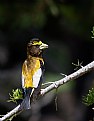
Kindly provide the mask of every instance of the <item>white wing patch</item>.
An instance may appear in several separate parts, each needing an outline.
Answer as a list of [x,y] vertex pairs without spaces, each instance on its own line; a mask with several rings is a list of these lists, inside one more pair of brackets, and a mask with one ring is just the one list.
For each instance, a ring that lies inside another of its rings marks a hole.
[[22,86],[24,89],[24,75],[22,75]]
[[34,88],[37,88],[42,74],[42,72],[41,68],[37,70],[33,76],[33,84]]

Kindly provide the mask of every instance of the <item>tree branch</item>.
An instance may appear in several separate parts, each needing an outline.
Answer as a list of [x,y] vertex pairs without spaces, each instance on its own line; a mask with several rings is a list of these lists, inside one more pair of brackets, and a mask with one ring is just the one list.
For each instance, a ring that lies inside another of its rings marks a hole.
[[[47,93],[56,88],[57,88],[62,85],[66,83],[79,77],[90,71],[94,69],[94,61],[92,62],[87,65],[83,67],[77,71],[67,76],[60,80],[53,82],[53,84],[52,84],[41,91],[41,94],[42,96]],[[3,121],[10,118],[11,117],[12,117],[25,110],[20,106],[22,105],[19,105],[11,111],[9,112],[1,118],[0,117],[0,121]]]
[[69,81],[76,79],[81,76],[90,71],[94,69],[94,61],[85,66],[81,68],[75,72],[69,75],[64,77],[64,78],[54,82],[54,83],[47,87],[41,91],[41,95],[43,95],[56,88],[57,88],[62,85],[68,82]]

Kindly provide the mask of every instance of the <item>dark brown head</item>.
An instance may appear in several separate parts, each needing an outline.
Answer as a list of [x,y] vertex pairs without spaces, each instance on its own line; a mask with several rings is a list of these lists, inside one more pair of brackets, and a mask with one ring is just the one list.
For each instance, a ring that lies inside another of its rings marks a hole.
[[33,57],[40,57],[42,53],[42,50],[48,48],[48,45],[43,43],[42,42],[42,41],[36,38],[33,39],[28,43],[27,48],[27,56],[30,55]]

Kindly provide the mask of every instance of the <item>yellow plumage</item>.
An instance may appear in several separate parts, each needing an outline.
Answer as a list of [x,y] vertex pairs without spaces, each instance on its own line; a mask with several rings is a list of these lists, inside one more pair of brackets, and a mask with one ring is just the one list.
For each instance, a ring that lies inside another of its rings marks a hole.
[[33,81],[33,76],[38,69],[40,69],[41,65],[40,66],[40,61],[42,61],[44,63],[42,58],[40,58],[36,57],[38,58],[32,57],[31,56],[30,61],[28,64],[27,59],[24,63],[22,69],[22,73],[24,80],[23,79],[24,83],[23,81],[24,86],[23,84],[24,88],[33,87],[34,87],[33,83],[34,79]]

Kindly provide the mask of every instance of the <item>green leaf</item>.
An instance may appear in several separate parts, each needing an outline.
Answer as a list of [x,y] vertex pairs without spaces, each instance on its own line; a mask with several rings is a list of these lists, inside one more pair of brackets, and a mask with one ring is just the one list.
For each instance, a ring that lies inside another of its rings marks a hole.
[[91,89],[91,91],[90,89],[88,93],[85,97],[84,95],[82,99],[84,104],[88,106],[92,105],[94,102],[94,88]]
[[9,93],[10,99],[9,98],[8,102],[12,102],[17,103],[17,100],[23,99],[23,94],[22,90],[17,88],[18,89],[13,90],[15,89],[12,90],[12,94]]
[[94,38],[94,27],[93,25],[93,30],[91,31],[93,35],[91,38]]

